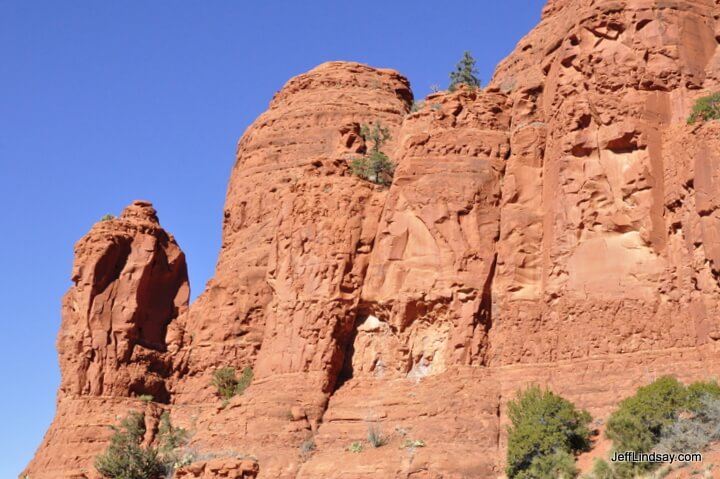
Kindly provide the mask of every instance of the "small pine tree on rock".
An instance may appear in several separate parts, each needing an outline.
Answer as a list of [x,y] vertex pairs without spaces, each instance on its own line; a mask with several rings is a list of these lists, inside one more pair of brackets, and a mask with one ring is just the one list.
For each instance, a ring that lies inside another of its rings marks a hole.
[[477,76],[478,73],[475,67],[476,62],[472,55],[467,51],[465,51],[462,58],[456,66],[456,70],[450,73],[450,80],[449,91],[452,92],[457,89],[458,85],[463,84],[473,88],[480,88],[481,83]]
[[382,126],[380,122],[369,125],[361,125],[360,134],[365,141],[366,145],[369,145],[369,150],[363,157],[354,159],[351,164],[351,170],[353,174],[371,182],[384,186],[390,186],[394,174],[395,166],[385,153],[381,150],[384,145],[391,137],[389,128]]

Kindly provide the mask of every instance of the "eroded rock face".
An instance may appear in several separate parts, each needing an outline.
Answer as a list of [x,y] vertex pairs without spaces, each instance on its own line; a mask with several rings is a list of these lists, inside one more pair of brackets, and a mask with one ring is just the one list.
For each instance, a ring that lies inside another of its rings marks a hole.
[[172,369],[165,338],[170,323],[187,308],[189,291],[185,257],[172,236],[161,228],[154,208],[149,202],[137,201],[123,211],[121,217],[96,223],[88,234],[76,244],[72,277],[73,285],[63,299],[61,329],[57,341],[62,379],[58,396],[56,417],[29,468],[29,477],[66,477],[92,475],[92,458],[101,451],[110,434],[107,425],[113,425],[130,410],[142,404],[137,397],[150,394],[158,403],[168,403],[170,399],[168,382]]
[[119,218],[99,222],[76,246],[72,277],[74,285],[63,299],[62,324],[58,340],[62,377],[60,397],[91,396],[119,396],[151,394],[161,403],[170,399],[164,382],[171,369],[163,357],[167,350],[165,335],[170,322],[188,307],[189,289],[185,257],[173,238],[160,227],[154,208],[147,202],[137,201],[123,211]]
[[237,459],[214,459],[207,461],[202,461],[194,463],[177,471],[174,476],[180,479],[212,479],[216,478],[239,479],[253,479],[258,477],[259,467],[257,461],[250,459],[241,460]]
[[[241,139],[228,190],[221,250],[215,277],[195,303],[185,312],[186,284],[183,275],[152,273],[144,283],[127,265],[145,265],[161,244],[171,266],[181,257],[174,244],[140,228],[154,226],[146,205],[134,205],[121,223],[99,224],[79,245],[74,287],[67,297],[59,346],[64,374],[56,420],[30,469],[31,477],[71,477],[45,474],[40,464],[88,465],[89,453],[100,449],[106,437],[90,430],[77,411],[103,408],[111,395],[118,411],[133,404],[128,397],[150,391],[166,399],[178,424],[193,431],[192,447],[206,457],[226,457],[229,449],[257,459],[258,477],[334,478],[393,477],[498,477],[503,473],[507,400],[528,383],[546,385],[602,418],[640,385],[668,373],[687,381],[719,375],[720,211],[720,125],[716,122],[688,126],[685,121],[696,98],[720,89],[720,3],[716,1],[553,0],[546,5],[541,23],[500,66],[486,90],[433,94],[412,114],[410,83],[394,71],[332,61],[291,80]],[[393,135],[384,150],[398,164],[392,186],[386,190],[350,175],[349,161],[366,150],[359,126],[379,120]],[[254,367],[255,379],[246,392],[223,405],[211,384],[212,371],[221,366]],[[240,465],[201,461],[183,473],[188,477],[235,477]],[[368,428],[376,428],[390,440],[387,446],[355,454],[344,451],[352,441],[366,441]],[[58,450],[62,438],[73,439],[84,452],[71,459]],[[138,299],[148,286],[166,300],[150,305]],[[111,298],[133,307],[115,312]],[[402,447],[420,439],[426,447]],[[80,395],[84,403],[63,400]]]
[[[497,365],[524,362],[568,360],[600,354],[621,354],[656,349],[699,346],[710,341],[707,331],[716,327],[705,310],[716,302],[716,285],[700,291],[689,285],[690,276],[680,277],[680,271],[695,277],[706,276],[706,265],[689,272],[687,266],[697,254],[707,259],[699,232],[687,227],[698,222],[698,214],[686,208],[680,218],[673,203],[684,188],[677,184],[679,171],[685,171],[687,194],[698,195],[685,166],[693,163],[687,152],[679,155],[675,144],[684,149],[712,151],[714,136],[695,132],[684,123],[696,97],[717,89],[717,1],[673,2],[630,1],[626,2],[571,2],[551,2],[538,29],[520,42],[515,53],[499,67],[491,87],[507,91],[513,102],[513,147],[504,182],[500,245],[508,254],[499,254],[495,299],[505,318],[492,333],[490,363]],[[532,334],[513,334],[530,326]],[[695,161],[712,164],[695,156]]]

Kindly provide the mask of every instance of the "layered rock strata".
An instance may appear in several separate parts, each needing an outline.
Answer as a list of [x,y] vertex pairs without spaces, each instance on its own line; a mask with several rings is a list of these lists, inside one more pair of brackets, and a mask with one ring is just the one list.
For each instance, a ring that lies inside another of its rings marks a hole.
[[[545,384],[601,418],[640,385],[666,373],[691,381],[720,374],[720,294],[720,123],[686,124],[686,119],[697,97],[720,90],[720,3],[716,0],[551,0],[544,9],[542,21],[499,66],[487,89],[435,93],[414,111],[409,82],[394,71],[341,62],[326,63],[289,81],[240,141],[228,189],[221,250],[215,276],[187,311],[187,285],[181,253],[142,203],[131,206],[121,219],[97,225],[78,245],[73,287],[66,297],[59,346],[63,376],[56,419],[29,470],[31,477],[92,477],[90,456],[103,448],[108,435],[97,432],[140,394],[152,394],[179,424],[193,431],[192,447],[204,455],[254,457],[253,462],[201,462],[182,477],[220,477],[224,474],[257,474],[258,478],[501,477],[503,469],[507,401],[527,383]],[[392,138],[384,149],[398,167],[388,190],[351,175],[350,161],[367,150],[359,127],[377,121],[389,128]],[[211,384],[213,371],[222,366],[253,367],[255,378],[246,392],[223,405]],[[389,445],[354,454],[345,450],[351,442],[365,440],[369,428],[388,437]],[[78,445],[70,455],[60,447],[65,440]],[[401,447],[421,439],[426,447]]]

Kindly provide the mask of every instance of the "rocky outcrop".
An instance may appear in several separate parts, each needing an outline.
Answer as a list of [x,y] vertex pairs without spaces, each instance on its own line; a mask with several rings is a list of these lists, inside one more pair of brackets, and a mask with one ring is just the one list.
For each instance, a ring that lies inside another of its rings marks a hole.
[[216,478],[239,479],[253,479],[257,477],[259,472],[259,465],[255,460],[249,459],[242,460],[234,459],[214,459],[207,461],[199,461],[179,470],[175,473],[175,477],[179,479],[212,479]]
[[113,425],[132,408],[146,408],[137,397],[151,394],[157,403],[170,402],[168,381],[172,368],[165,337],[172,321],[187,308],[189,289],[185,257],[172,236],[160,227],[156,213],[149,202],[137,201],[123,211],[122,216],[97,222],[88,234],[76,244],[72,277],[73,285],[63,299],[62,322],[57,344],[60,359],[61,383],[58,395],[56,417],[29,468],[29,477],[92,477],[92,459],[102,450],[110,434],[109,425]]
[[[719,374],[720,215],[717,183],[720,176],[720,127],[717,122],[689,125],[685,121],[696,98],[720,89],[720,4],[715,0],[551,0],[540,23],[499,66],[487,89],[435,93],[411,112],[412,95],[408,81],[394,71],[332,61],[289,81],[240,141],[228,189],[221,250],[215,276],[188,310],[183,257],[172,240],[160,230],[147,204],[134,204],[121,219],[99,224],[78,246],[74,286],[66,298],[59,346],[63,376],[56,419],[29,470],[33,478],[56,477],[90,464],[90,454],[101,449],[108,435],[96,432],[141,394],[153,394],[193,436],[191,446],[203,457],[221,457],[228,448],[258,460],[252,464],[199,461],[185,472],[186,477],[296,477],[301,478],[364,477],[495,477],[502,476],[507,400],[532,381],[549,386],[601,418],[641,384],[665,373],[690,381]],[[398,166],[388,190],[350,175],[349,161],[367,150],[359,126],[377,121],[388,127],[392,137],[384,149]],[[210,383],[214,369],[252,367],[256,376],[246,392],[223,405]],[[358,454],[345,451],[350,442],[365,440],[369,428],[381,432],[390,444]],[[66,440],[78,445],[70,456],[59,448]]]

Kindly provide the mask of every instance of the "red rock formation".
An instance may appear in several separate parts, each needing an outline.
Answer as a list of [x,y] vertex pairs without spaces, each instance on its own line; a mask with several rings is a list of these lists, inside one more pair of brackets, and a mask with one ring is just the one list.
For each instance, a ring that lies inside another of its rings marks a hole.
[[[551,0],[541,22],[500,66],[486,90],[433,94],[412,114],[410,84],[397,73],[350,63],[327,63],[290,81],[240,141],[226,200],[223,243],[214,279],[187,312],[182,311],[187,292],[181,255],[172,241],[159,241],[157,225],[130,218],[98,225],[78,246],[78,278],[65,303],[60,349],[63,378],[57,418],[29,470],[33,478],[61,477],[90,464],[89,456],[103,447],[99,426],[113,423],[110,412],[133,406],[131,396],[149,392],[168,402],[177,423],[193,431],[192,447],[206,457],[230,457],[228,450],[258,458],[256,463],[202,461],[182,472],[183,477],[223,477],[240,472],[269,478],[398,477],[493,477],[502,476],[507,400],[529,382],[545,384],[601,417],[639,385],[663,374],[674,374],[685,381],[719,374],[720,203],[720,125],[685,123],[695,98],[720,89],[720,3],[716,0]],[[348,162],[367,147],[359,134],[361,124],[379,121],[390,128],[392,140],[384,149],[398,165],[392,186],[385,190],[350,175]],[[223,406],[210,383],[213,371],[220,366],[253,367],[256,377],[246,392]],[[130,274],[129,264],[147,265],[146,241],[165,254],[174,274]],[[351,442],[365,440],[368,427],[381,429],[390,444],[356,454],[344,451]],[[137,299],[148,290],[160,292],[161,305]],[[67,455],[58,442],[73,441],[77,448]],[[403,448],[406,440],[423,440],[427,446]],[[134,305],[114,314],[113,303]]]
[[170,398],[166,381],[172,369],[164,339],[169,323],[187,308],[189,291],[185,258],[174,239],[160,227],[154,208],[148,202],[136,201],[117,218],[98,222],[76,245],[72,277],[73,285],[63,299],[61,329],[57,341],[62,377],[57,403],[56,417],[28,470],[29,477],[84,477],[91,474],[93,458],[102,450],[110,432],[107,426],[114,424],[132,408],[145,407],[136,397],[151,394],[157,402],[168,403]]

